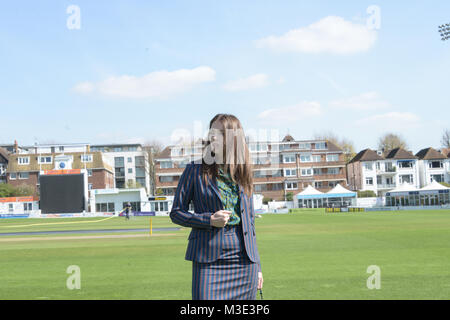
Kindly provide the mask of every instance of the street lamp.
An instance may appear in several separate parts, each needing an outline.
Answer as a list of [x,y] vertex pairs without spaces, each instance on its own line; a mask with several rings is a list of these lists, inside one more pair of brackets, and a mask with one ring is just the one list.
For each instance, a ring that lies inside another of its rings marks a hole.
[[450,23],[446,23],[448,24],[443,24],[438,27],[439,28],[438,30],[442,41],[445,41],[450,39]]

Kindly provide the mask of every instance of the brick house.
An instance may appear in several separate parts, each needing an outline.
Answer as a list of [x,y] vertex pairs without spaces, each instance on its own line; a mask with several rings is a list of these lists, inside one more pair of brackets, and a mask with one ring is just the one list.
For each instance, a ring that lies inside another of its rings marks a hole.
[[13,154],[9,156],[9,162],[7,172],[7,182],[13,186],[28,185],[34,188],[35,195],[39,195],[39,180],[40,172],[46,170],[63,169],[59,167],[61,159],[70,160],[72,169],[87,169],[88,173],[88,179],[89,189],[102,189],[114,187],[114,172],[113,167],[104,160],[101,152],[69,152],[65,153],[52,153],[30,154],[27,153]]

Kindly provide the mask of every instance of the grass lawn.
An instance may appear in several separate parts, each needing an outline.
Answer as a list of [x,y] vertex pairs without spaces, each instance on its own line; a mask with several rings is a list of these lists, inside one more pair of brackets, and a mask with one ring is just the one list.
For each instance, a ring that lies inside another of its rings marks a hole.
[[[446,210],[350,213],[326,213],[322,210],[307,210],[293,214],[264,214],[262,218],[256,220],[257,238],[264,277],[264,299],[450,299],[450,212]],[[191,299],[191,262],[185,261],[184,256],[190,229],[183,228],[179,231],[155,232],[153,237],[99,239],[37,240],[40,236],[30,236],[24,241],[24,236],[0,237],[0,299]],[[105,218],[41,219],[0,219],[0,233],[28,231],[136,228],[145,228],[149,226],[149,218],[137,217],[128,221],[121,217],[98,221]],[[72,264],[81,268],[81,290],[70,290],[66,289],[67,269]],[[368,290],[366,283],[369,276],[366,269],[371,265],[378,265],[381,271],[381,289]],[[175,227],[168,217],[153,217],[153,227]],[[89,221],[94,223],[34,225],[45,223],[76,222]]]

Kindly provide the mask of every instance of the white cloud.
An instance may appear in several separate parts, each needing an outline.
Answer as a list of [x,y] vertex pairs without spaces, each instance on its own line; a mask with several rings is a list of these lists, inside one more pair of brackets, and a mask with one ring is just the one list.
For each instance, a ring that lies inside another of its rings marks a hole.
[[348,109],[357,111],[358,110],[375,110],[390,107],[390,105],[387,101],[383,100],[377,92],[367,92],[359,95],[344,99],[336,100],[330,102],[330,107],[341,109]]
[[320,103],[313,101],[309,102],[305,101],[299,103],[295,105],[269,109],[259,113],[257,117],[260,121],[265,122],[272,124],[281,124],[285,123],[298,122],[306,119],[311,117],[318,116],[322,114],[322,109]]
[[360,24],[347,21],[341,17],[333,16],[328,16],[308,26],[297,29],[291,30],[281,36],[271,36],[255,41],[258,47],[268,48],[276,51],[285,52],[322,53],[348,54],[366,51],[374,46],[377,36],[376,31],[370,29],[364,24]]
[[259,73],[261,74],[256,74],[248,77],[230,81],[223,86],[223,88],[227,91],[240,91],[259,88],[266,87],[269,83],[269,77],[265,74]]
[[174,71],[158,71],[149,73],[141,77],[126,75],[110,77],[97,83],[85,82],[77,84],[72,90],[78,93],[85,94],[95,93],[107,96],[127,98],[141,98],[166,97],[188,91],[197,85],[204,83],[210,82],[215,80],[215,70],[206,66],[203,66],[192,69],[182,69]]
[[390,130],[409,129],[417,128],[421,126],[420,117],[413,113],[409,112],[387,112],[389,113],[379,114],[364,118],[356,121],[356,125],[370,129]]

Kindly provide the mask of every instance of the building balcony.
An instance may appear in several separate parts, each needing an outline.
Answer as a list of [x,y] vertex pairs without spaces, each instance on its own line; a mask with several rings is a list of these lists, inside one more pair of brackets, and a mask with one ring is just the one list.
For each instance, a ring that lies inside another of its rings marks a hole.
[[391,175],[391,176],[396,174],[398,172],[394,169],[382,170],[377,169],[376,172],[377,175]]
[[377,189],[394,189],[396,186],[396,184],[377,184]]
[[315,175],[313,176],[313,180],[316,181],[339,180],[346,180],[346,176],[343,174],[322,174],[320,175]]

